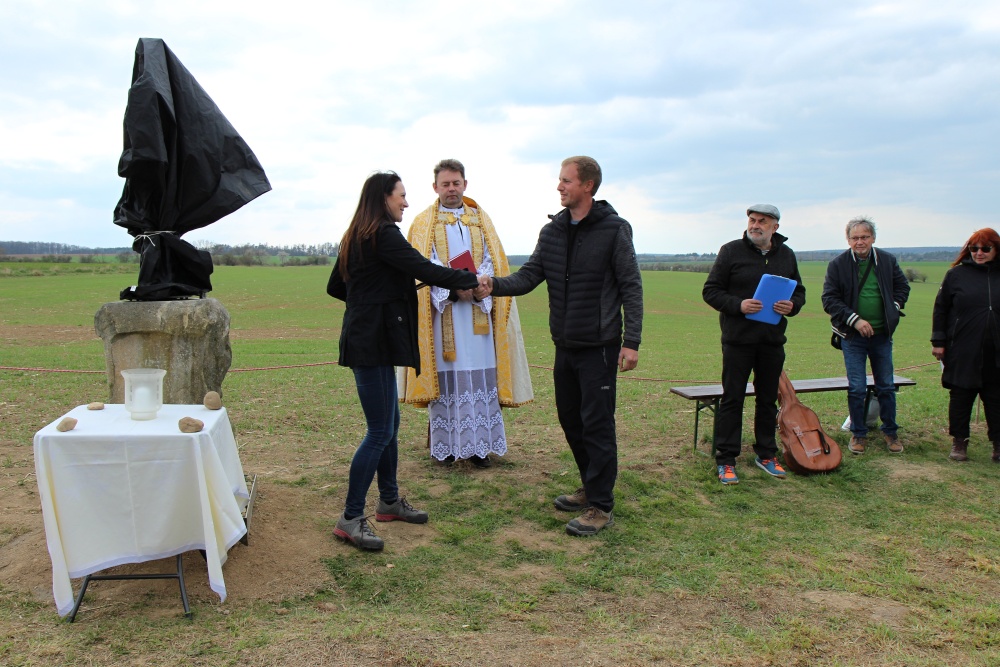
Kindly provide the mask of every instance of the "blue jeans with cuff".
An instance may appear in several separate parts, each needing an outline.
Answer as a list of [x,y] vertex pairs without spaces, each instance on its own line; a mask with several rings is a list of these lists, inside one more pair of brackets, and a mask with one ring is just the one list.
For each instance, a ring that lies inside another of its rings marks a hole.
[[852,435],[857,438],[866,438],[868,434],[865,410],[865,402],[867,394],[867,378],[866,367],[869,359],[880,409],[881,430],[885,435],[896,436],[898,428],[896,421],[896,390],[893,380],[894,372],[892,356],[892,339],[883,332],[867,338],[857,334],[844,339],[841,344],[849,386],[848,393],[848,403]]

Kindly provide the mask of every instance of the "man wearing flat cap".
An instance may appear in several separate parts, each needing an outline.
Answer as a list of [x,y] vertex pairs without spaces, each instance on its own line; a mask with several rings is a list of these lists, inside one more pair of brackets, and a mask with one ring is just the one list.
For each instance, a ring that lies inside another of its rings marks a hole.
[[[723,360],[722,379],[723,394],[715,418],[716,472],[723,485],[737,484],[736,461],[741,452],[743,409],[747,383],[752,371],[755,392],[754,445],[756,466],[772,477],[785,478],[785,472],[777,459],[776,426],[778,385],[783,366],[786,318],[798,314],[805,302],[805,289],[798,270],[795,254],[786,244],[786,237],[778,233],[780,211],[771,204],[758,204],[747,208],[748,224],[743,237],[722,246],[703,288],[703,300],[719,312]],[[776,300],[772,309],[780,318],[777,325],[746,318],[749,314],[760,313],[765,305],[754,297],[758,284],[766,273],[795,280],[796,284],[790,300]]]

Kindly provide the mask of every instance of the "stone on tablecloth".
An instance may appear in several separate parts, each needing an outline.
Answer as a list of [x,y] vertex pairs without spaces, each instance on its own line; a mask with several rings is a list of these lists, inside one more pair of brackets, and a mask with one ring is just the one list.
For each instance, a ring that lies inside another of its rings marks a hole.
[[57,424],[56,429],[61,432],[67,432],[73,430],[78,423],[77,419],[70,417],[65,417]]
[[218,392],[210,391],[205,394],[204,401],[204,405],[207,409],[214,410],[219,410],[222,406],[221,398]]
[[200,420],[189,417],[184,417],[178,421],[178,425],[180,430],[185,433],[196,433],[201,431],[204,427],[204,423]]

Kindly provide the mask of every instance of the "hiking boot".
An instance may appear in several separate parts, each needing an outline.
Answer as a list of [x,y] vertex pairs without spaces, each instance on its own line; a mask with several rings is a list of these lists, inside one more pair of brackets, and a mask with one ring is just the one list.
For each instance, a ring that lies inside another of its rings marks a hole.
[[613,512],[605,512],[595,507],[591,506],[586,509],[582,514],[569,522],[566,526],[566,531],[569,535],[578,536],[590,536],[595,535],[604,528],[614,524]]
[[558,496],[554,501],[554,506],[561,511],[574,512],[580,512],[590,507],[590,503],[587,499],[584,488],[580,487],[572,494]]
[[1000,441],[992,442],[993,446],[993,450],[991,458],[992,461],[1000,463]]
[[903,447],[896,435],[888,435],[884,435],[884,439],[886,443],[888,451],[895,454],[902,453],[903,451]]
[[735,471],[735,467],[730,465],[718,465],[717,470],[718,478],[723,485],[734,485],[740,483]]
[[867,446],[867,438],[852,436],[848,448],[851,453],[858,455],[865,453]]
[[953,444],[948,458],[955,461],[966,461],[968,458],[967,454],[968,442],[968,438],[961,438],[953,437]]
[[401,520],[408,523],[423,524],[428,522],[428,514],[426,511],[418,510],[411,506],[405,499],[401,497],[394,503],[388,504],[381,500],[379,502],[376,511],[376,521],[383,522]]
[[756,457],[755,462],[758,467],[763,470],[769,475],[776,478],[783,479],[787,476],[785,471],[776,458],[761,459],[760,457]]
[[360,549],[371,551],[380,551],[385,547],[382,539],[375,535],[365,516],[360,516],[350,520],[345,519],[342,513],[333,531],[335,537]]
[[488,455],[483,457],[474,455],[469,459],[471,464],[477,468],[482,469],[486,469],[491,467],[492,463]]

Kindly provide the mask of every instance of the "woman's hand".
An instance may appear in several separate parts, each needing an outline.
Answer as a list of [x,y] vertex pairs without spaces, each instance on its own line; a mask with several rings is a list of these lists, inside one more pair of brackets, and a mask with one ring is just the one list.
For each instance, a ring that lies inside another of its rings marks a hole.
[[942,362],[945,354],[945,347],[932,347],[932,355],[938,360]]

